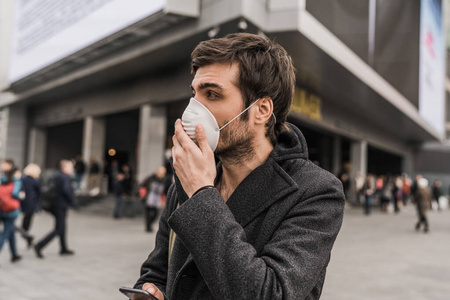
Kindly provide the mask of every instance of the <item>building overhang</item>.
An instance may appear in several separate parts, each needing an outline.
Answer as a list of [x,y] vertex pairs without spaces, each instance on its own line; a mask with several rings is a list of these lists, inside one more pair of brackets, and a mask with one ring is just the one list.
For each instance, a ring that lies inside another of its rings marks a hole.
[[100,64],[105,61],[118,54],[154,38],[160,34],[168,31],[177,26],[181,26],[187,22],[195,19],[199,16],[200,4],[199,0],[164,0],[161,9],[129,26],[114,33],[55,62],[11,83],[5,91],[12,92],[18,95],[18,100],[34,94],[48,84],[54,85],[54,82],[68,74],[72,74],[89,66]]
[[[419,144],[429,141],[439,141],[444,138],[419,115],[418,109],[404,96],[341,41],[337,38],[308,12],[300,7],[295,30],[283,31],[274,30],[267,34],[272,37],[288,51],[292,57],[297,71],[297,81],[299,85],[320,96],[323,100],[323,105],[345,111],[350,114],[358,115],[368,125],[396,137],[400,140],[409,144]],[[320,126],[321,122],[312,122]]]

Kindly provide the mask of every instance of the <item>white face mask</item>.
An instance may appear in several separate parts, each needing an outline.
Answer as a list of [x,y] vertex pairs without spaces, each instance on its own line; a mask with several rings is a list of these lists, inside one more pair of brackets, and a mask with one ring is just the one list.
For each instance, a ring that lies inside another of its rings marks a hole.
[[182,116],[182,125],[185,131],[192,140],[196,143],[195,133],[195,129],[198,124],[202,124],[205,130],[206,135],[208,143],[212,150],[215,151],[219,141],[220,131],[259,101],[261,99],[258,99],[255,101],[248,107],[228,122],[223,126],[219,128],[216,120],[212,113],[203,105],[195,99],[191,97],[189,105],[186,108]]

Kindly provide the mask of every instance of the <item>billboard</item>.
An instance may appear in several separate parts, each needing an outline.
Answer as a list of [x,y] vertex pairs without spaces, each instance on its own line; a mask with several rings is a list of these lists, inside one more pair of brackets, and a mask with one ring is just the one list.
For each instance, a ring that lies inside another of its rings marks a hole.
[[14,26],[9,81],[13,83],[47,66],[119,31],[165,8],[168,0],[60,0],[56,1],[48,0],[16,0]]
[[419,113],[423,119],[427,121],[439,134],[443,135],[445,131],[445,69],[446,65],[445,42],[445,34],[443,21],[442,4],[442,0],[421,0],[420,17],[420,49],[419,72]]

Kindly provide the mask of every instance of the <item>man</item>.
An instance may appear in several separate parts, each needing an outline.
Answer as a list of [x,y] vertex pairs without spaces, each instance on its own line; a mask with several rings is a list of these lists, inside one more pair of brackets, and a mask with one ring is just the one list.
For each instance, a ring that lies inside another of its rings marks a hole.
[[90,161],[89,170],[88,185],[90,193],[95,196],[99,193],[100,181],[100,166],[96,158],[95,157],[91,157]]
[[76,157],[74,169],[75,169],[75,173],[76,187],[78,190],[81,188],[81,184],[83,179],[83,176],[85,172],[85,164],[83,160],[81,155],[77,155]]
[[442,210],[440,208],[440,204],[439,199],[442,195],[442,189],[441,191],[442,183],[440,180],[435,180],[433,184],[432,192],[434,201],[436,202],[436,207],[437,205],[438,210]]
[[[195,75],[192,84],[193,97],[213,115],[219,127],[220,136],[215,153],[221,159],[217,165],[205,132],[213,132],[204,124],[195,126],[195,136],[198,146],[188,137],[179,119],[175,124],[174,146],[172,152],[176,178],[167,195],[167,205],[161,217],[155,248],[143,265],[135,288],[141,288],[161,299],[316,299],[320,297],[331,249],[341,225],[344,203],[342,185],[336,177],[314,165],[307,157],[307,146],[301,131],[286,122],[293,96],[295,77],[291,59],[283,48],[264,37],[250,34],[233,34],[221,39],[214,39],[200,43],[192,53],[192,71]],[[135,295],[133,299],[145,299]]]
[[160,206],[161,207],[164,205],[165,197],[166,186],[170,184],[166,175],[168,170],[163,166],[161,166],[156,169],[156,172],[148,177],[140,184],[140,188],[142,188],[144,192],[141,200],[144,202],[145,206],[146,232],[153,232],[153,224],[158,216]]
[[55,219],[55,229],[34,246],[35,253],[38,258],[44,258],[41,252],[43,249],[54,237],[59,236],[60,242],[60,255],[72,255],[75,253],[68,249],[66,243],[66,218],[68,209],[75,206],[76,201],[70,177],[73,173],[74,169],[73,163],[69,160],[61,160],[58,164],[59,170],[52,178],[53,183],[55,190],[55,198],[51,206],[50,210]]

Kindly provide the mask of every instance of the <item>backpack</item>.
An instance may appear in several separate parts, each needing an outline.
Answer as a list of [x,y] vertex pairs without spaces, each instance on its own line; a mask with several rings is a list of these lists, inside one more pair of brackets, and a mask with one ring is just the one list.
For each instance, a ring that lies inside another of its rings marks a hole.
[[41,208],[46,211],[51,212],[56,202],[57,195],[56,194],[56,186],[54,180],[54,178],[51,178],[48,182],[46,186],[43,187],[40,196]]
[[0,184],[0,211],[4,213],[9,213],[14,211],[20,208],[20,202],[18,199],[14,198],[12,194],[14,189],[14,182],[9,182],[11,183],[6,183]]

